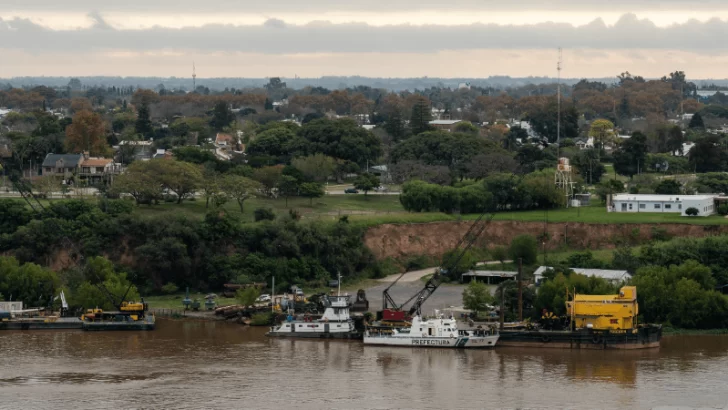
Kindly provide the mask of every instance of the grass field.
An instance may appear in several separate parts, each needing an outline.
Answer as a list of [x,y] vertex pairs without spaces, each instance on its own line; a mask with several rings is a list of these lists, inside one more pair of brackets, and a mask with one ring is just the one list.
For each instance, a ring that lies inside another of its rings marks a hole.
[[[329,195],[311,200],[297,197],[288,199],[287,204],[285,199],[252,198],[244,202],[244,210],[241,214],[237,201],[229,201],[222,207],[225,211],[244,220],[253,220],[255,208],[269,208],[279,214],[284,214],[293,209],[305,217],[328,217],[332,220],[343,214],[376,215],[384,215],[394,213],[407,213],[400,204],[398,195],[373,195],[353,194],[351,195]],[[194,201],[184,201],[180,204],[172,203],[163,203],[151,206],[143,205],[135,208],[135,212],[140,215],[153,216],[169,213],[170,211],[201,219],[212,208],[206,209],[204,199],[198,199]]]
[[[329,195],[312,200],[304,198],[289,198],[288,203],[284,199],[252,198],[244,202],[244,212],[241,213],[236,202],[228,202],[222,207],[225,211],[246,221],[253,221],[255,208],[271,208],[278,214],[285,214],[291,209],[295,210],[306,219],[317,219],[334,221],[343,215],[349,215],[349,220],[354,224],[365,227],[389,223],[422,223],[444,221],[473,220],[479,216],[474,214],[465,215],[447,214],[438,212],[420,213],[412,213],[404,210],[397,195],[373,195],[354,194],[350,195]],[[713,215],[706,217],[684,217],[677,214],[649,213],[607,213],[602,203],[587,207],[562,209],[518,211],[502,211],[495,214],[494,220],[507,221],[550,222],[548,223],[575,222],[597,224],[675,223],[683,224],[712,225],[728,224],[728,218],[718,215]],[[162,203],[150,206],[146,205],[135,207],[135,214],[154,217],[171,213],[181,214],[196,219],[202,219],[206,213],[213,208],[206,209],[204,200],[198,199],[194,201],[184,201],[180,204],[172,203]]]

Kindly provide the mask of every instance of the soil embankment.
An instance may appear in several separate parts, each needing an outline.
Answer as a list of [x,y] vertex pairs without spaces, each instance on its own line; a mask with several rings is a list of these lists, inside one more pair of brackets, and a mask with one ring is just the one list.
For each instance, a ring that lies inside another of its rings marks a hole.
[[[515,236],[523,234],[543,236],[544,229],[547,233],[546,248],[552,250],[564,246],[574,249],[605,249],[614,248],[619,241],[638,244],[651,240],[656,235],[675,237],[702,237],[728,233],[728,225],[653,224],[602,224],[523,222],[518,221],[492,221],[478,240],[478,246],[492,247],[500,245],[507,246]],[[417,224],[386,224],[369,228],[364,237],[365,244],[378,259],[425,255],[438,257],[455,246],[471,225],[473,221],[440,222]]]

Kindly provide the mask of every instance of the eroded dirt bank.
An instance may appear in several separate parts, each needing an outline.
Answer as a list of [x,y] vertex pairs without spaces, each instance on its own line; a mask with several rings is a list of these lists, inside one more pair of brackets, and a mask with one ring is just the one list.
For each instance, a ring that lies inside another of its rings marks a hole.
[[[555,249],[564,245],[577,249],[597,249],[614,248],[616,243],[620,240],[635,244],[650,240],[655,235],[667,235],[673,237],[700,237],[728,233],[728,225],[652,224],[597,224],[575,223],[553,223],[509,221],[492,221],[478,241],[479,246],[493,247],[500,245],[507,246],[513,238],[521,234],[527,234],[543,237],[544,229],[547,233],[546,249]],[[391,257],[397,258],[420,255],[440,256],[445,252],[453,248],[471,225],[472,221],[462,222],[440,222],[417,224],[388,224],[376,226],[368,229],[364,237],[365,245],[380,259]]]

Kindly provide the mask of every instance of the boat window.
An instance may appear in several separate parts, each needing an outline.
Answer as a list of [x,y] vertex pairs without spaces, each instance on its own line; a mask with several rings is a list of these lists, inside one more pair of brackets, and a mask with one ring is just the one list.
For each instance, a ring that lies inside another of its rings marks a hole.
[[291,326],[287,324],[286,323],[285,327],[288,328]]

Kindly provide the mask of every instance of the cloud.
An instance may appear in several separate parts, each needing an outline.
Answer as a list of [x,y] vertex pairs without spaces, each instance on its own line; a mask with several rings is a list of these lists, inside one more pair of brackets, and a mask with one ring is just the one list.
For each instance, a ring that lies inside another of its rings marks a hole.
[[26,10],[47,11],[80,11],[85,12],[89,10],[112,11],[138,11],[143,12],[162,11],[170,13],[223,11],[228,12],[294,12],[333,11],[367,11],[378,10],[383,13],[397,11],[409,11],[416,12],[424,10],[519,11],[530,9],[540,10],[599,11],[625,10],[634,11],[679,9],[686,10],[713,10],[726,7],[723,0],[634,0],[553,0],[546,2],[539,0],[521,0],[515,1],[491,0],[459,0],[450,2],[439,0],[371,0],[365,1],[317,0],[280,0],[267,2],[254,0],[212,0],[205,2],[194,0],[127,0],[123,1],[73,0],[62,1],[54,0],[3,0],[0,11]]
[[626,14],[610,27],[600,20],[581,26],[559,23],[543,23],[519,26],[487,24],[453,25],[406,25],[371,26],[364,23],[338,24],[315,22],[303,25],[294,25],[272,18],[262,25],[242,26],[214,24],[180,29],[159,27],[136,30],[112,29],[98,12],[88,15],[96,22],[90,28],[71,30],[51,30],[26,19],[0,20],[0,35],[3,39],[3,48],[25,50],[31,52],[109,50],[117,49],[139,51],[166,50],[198,50],[208,52],[237,52],[271,54],[376,52],[381,53],[429,53],[448,50],[499,49],[554,49],[558,47],[598,49],[672,49],[708,52],[727,49],[721,40],[728,35],[728,23],[717,19],[705,22],[693,21],[659,28],[649,20],[639,19],[634,14]]

